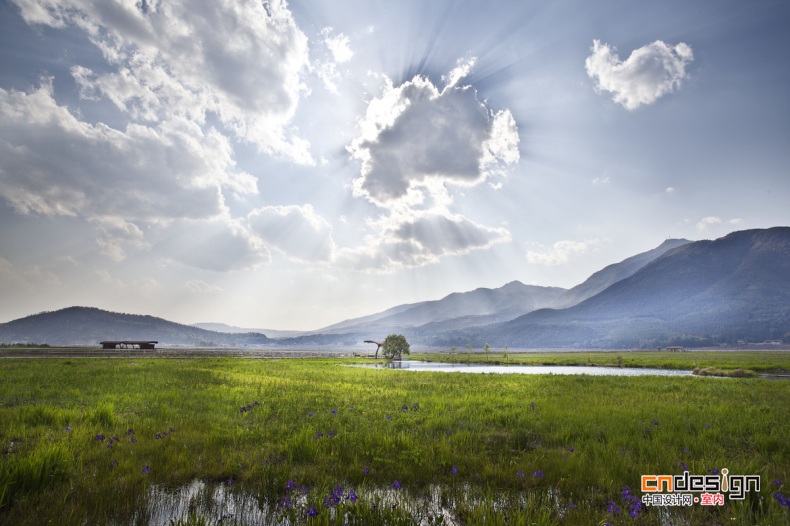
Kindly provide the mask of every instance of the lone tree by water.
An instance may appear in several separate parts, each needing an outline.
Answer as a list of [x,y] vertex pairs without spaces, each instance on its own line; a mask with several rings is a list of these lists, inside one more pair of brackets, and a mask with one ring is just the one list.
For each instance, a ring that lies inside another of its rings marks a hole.
[[388,359],[400,359],[402,355],[410,355],[410,345],[404,336],[399,334],[391,334],[387,336],[382,345],[383,356]]

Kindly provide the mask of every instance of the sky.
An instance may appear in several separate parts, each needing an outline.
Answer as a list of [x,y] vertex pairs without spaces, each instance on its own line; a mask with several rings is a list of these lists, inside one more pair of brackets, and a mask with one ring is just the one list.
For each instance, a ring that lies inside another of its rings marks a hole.
[[790,31],[790,4],[783,0],[630,2],[623,0],[434,1],[332,0],[272,1],[216,0],[0,0],[0,322],[74,305],[156,316],[183,323],[216,322],[251,328],[310,330],[391,307],[517,280],[532,285],[572,287],[605,266],[660,245],[666,238],[713,239],[738,230],[790,225]]

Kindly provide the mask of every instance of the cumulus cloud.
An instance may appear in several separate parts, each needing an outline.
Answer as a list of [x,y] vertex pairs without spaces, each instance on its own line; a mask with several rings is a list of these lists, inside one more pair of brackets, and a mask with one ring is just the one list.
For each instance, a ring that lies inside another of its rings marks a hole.
[[166,218],[202,218],[216,216],[224,211],[223,189],[238,194],[257,193],[255,178],[236,168],[228,140],[214,130],[206,132],[188,120],[178,119],[162,122],[154,128],[130,123],[123,132],[101,124],[83,122],[54,100],[51,83],[46,82],[30,93],[0,90],[0,193],[19,213],[30,214],[93,217],[123,217],[128,220],[141,219],[149,221]]
[[326,89],[333,93],[339,93],[339,85],[343,76],[343,71],[339,65],[350,61],[354,54],[351,48],[349,37],[343,33],[335,34],[333,27],[326,27],[319,34],[319,41],[320,45],[313,48],[312,53],[318,57],[315,61],[313,66],[314,70]]
[[117,217],[104,217],[94,220],[99,223],[102,234],[96,241],[101,253],[107,256],[114,261],[120,261],[126,258],[124,246],[131,246],[138,249],[146,249],[151,246],[145,239],[144,233],[136,224],[129,222]]
[[448,189],[452,186],[474,187],[486,181],[494,189],[501,188],[501,183],[490,181],[494,176],[503,175],[519,160],[519,137],[516,122],[509,110],[494,111],[478,99],[474,87],[460,84],[474,66],[475,58],[462,61],[444,78],[445,85],[441,90],[427,78],[418,76],[397,86],[385,77],[383,91],[369,102],[364,116],[358,120],[360,135],[347,147],[350,154],[361,163],[360,175],[352,181],[352,195],[365,199],[388,212],[368,225],[374,232],[363,247],[339,251],[338,262],[357,268],[382,271],[437,262],[442,256],[461,254],[511,239],[508,230],[480,225],[452,211],[453,201]]
[[718,217],[714,216],[707,216],[700,220],[696,225],[697,230],[702,233],[705,234],[709,233],[710,229],[719,225],[727,224],[733,226],[738,226],[742,224],[742,218],[736,218],[730,219],[725,221]]
[[224,217],[205,220],[185,220],[169,225],[161,239],[154,245],[153,250],[171,260],[197,268],[218,272],[232,271],[253,268],[270,262],[271,258],[268,248],[241,223]]
[[374,226],[377,235],[368,237],[366,245],[351,249],[342,249],[338,251],[337,261],[339,265],[363,271],[389,272],[404,268],[415,267],[437,262],[443,256],[465,254],[473,250],[490,248],[493,244],[511,240],[509,231],[503,228],[493,228],[480,225],[462,216],[434,211],[413,212],[408,219],[388,217],[378,220]]
[[671,46],[659,40],[634,50],[625,62],[620,59],[615,48],[598,40],[594,40],[590,55],[586,60],[586,70],[589,77],[595,81],[597,90],[613,93],[613,100],[631,111],[642,105],[650,105],[662,96],[679,88],[683,80],[688,76],[685,68],[693,61],[693,53],[691,47],[684,43]]
[[449,85],[440,91],[429,79],[418,76],[396,87],[389,80],[383,93],[369,103],[365,116],[359,121],[360,135],[348,147],[349,153],[362,164],[360,176],[353,181],[354,194],[363,197],[380,206],[388,206],[393,202],[410,196],[410,190],[427,189],[426,183],[433,181],[443,184],[476,185],[494,173],[499,167],[508,166],[518,161],[518,131],[511,113],[507,109],[495,113],[477,99],[476,91],[470,86]]
[[289,124],[304,88],[300,76],[308,65],[307,38],[297,27],[284,0],[273,0],[263,3],[222,0],[186,1],[147,1],[109,4],[103,0],[37,0],[25,1],[15,0],[26,23],[57,27],[74,26],[85,32],[102,53],[114,71],[98,73],[77,65],[72,72],[84,95],[90,97],[104,96],[135,119],[160,120],[181,117],[203,124],[208,113],[216,115],[224,126],[237,137],[255,143],[262,152],[285,156],[302,163],[312,162],[307,143],[290,131]]
[[336,248],[332,236],[332,227],[325,219],[316,214],[311,205],[301,206],[271,206],[259,208],[248,214],[247,221],[250,231],[260,238],[266,245],[277,249],[292,258],[304,261],[315,262],[328,262],[333,258]]
[[526,256],[529,263],[538,264],[549,266],[554,266],[567,263],[573,255],[580,254],[584,254],[591,250],[595,249],[603,243],[598,239],[583,241],[563,240],[555,242],[550,250],[542,252],[528,251]]

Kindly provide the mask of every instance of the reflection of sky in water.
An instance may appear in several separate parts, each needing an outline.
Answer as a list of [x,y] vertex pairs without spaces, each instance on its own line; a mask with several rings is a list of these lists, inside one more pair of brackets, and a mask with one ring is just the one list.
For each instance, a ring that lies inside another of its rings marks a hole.
[[534,366],[512,365],[477,365],[446,363],[437,363],[406,360],[373,366],[363,365],[365,367],[400,369],[418,371],[441,372],[488,373],[511,374],[551,374],[562,375],[581,374],[601,376],[644,376],[648,375],[669,376],[692,376],[692,372],[685,370],[675,370],[648,368],[603,367],[585,366]]

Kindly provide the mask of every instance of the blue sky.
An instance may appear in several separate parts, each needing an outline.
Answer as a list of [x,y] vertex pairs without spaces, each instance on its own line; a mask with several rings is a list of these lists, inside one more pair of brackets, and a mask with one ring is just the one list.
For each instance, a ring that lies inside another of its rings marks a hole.
[[213,321],[248,327],[309,330],[397,305],[517,280],[530,284],[571,287],[606,265],[655,247],[667,238],[710,239],[738,230],[790,224],[790,105],[786,90],[790,80],[790,6],[784,1],[633,2],[535,1],[327,1],[277,2],[206,1],[2,0],[0,4],[0,298],[0,322],[73,304],[159,316],[185,323]]

